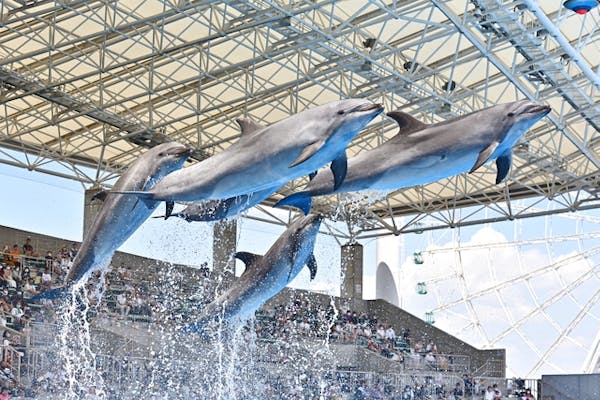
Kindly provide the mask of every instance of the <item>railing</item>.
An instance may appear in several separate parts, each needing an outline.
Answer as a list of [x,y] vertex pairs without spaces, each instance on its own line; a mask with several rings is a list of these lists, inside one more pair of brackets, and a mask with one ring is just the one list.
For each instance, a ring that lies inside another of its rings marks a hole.
[[505,365],[504,361],[496,359],[488,359],[486,362],[474,371],[473,370],[473,375],[480,376],[487,376],[504,377],[506,372],[505,371]]
[[[357,386],[374,386],[384,382],[391,392],[398,395],[407,386],[422,386],[426,394],[434,395],[436,386],[444,385],[448,388],[454,387],[455,383],[463,379],[459,375],[451,374],[429,374],[425,372],[398,373],[390,372],[386,373],[343,370],[332,368],[317,368],[313,372],[309,369],[302,374],[311,375],[316,379],[307,379],[307,381],[317,381],[329,384],[336,383],[342,386],[345,393],[352,394]],[[146,357],[114,356],[99,353],[96,357],[96,368],[102,371],[105,384],[124,393],[149,381],[153,374],[161,374],[160,361],[154,358]],[[256,367],[265,372],[260,379],[266,382],[277,378],[290,379],[298,375],[291,365],[276,364],[264,365]],[[211,368],[205,364],[192,360],[174,359],[167,362],[169,373],[177,374],[183,371],[194,371],[201,375],[203,368]],[[56,358],[48,352],[32,350],[30,358],[34,370],[47,372]]]
[[6,362],[10,366],[10,370],[16,382],[21,378],[21,373],[22,357],[24,356],[24,352],[20,349],[15,348],[11,345],[2,345],[2,360]]

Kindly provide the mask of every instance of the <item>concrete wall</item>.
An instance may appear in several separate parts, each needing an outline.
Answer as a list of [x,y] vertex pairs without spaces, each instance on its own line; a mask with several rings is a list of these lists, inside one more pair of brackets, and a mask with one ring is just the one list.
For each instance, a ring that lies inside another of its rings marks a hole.
[[586,375],[542,375],[541,384],[541,400],[596,400],[600,399],[600,374],[588,374]]

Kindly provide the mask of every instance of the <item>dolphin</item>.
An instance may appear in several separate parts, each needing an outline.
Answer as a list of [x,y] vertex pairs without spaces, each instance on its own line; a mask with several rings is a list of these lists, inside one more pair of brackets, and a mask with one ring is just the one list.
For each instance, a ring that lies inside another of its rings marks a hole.
[[[96,198],[104,199],[102,206],[89,230],[85,235],[79,251],[73,260],[73,264],[65,278],[64,286],[47,291],[33,297],[32,299],[55,298],[64,296],[70,287],[93,272],[108,265],[114,253],[152,213],[159,203],[141,201],[135,197],[107,192],[101,192]],[[173,171],[181,168],[192,152],[191,148],[175,142],[168,142],[153,147],[140,156],[116,182],[114,188],[118,190],[142,190],[151,188],[157,181]]]
[[348,160],[348,171],[343,183],[336,187],[333,177],[325,170],[320,170],[303,191],[295,193],[280,200],[275,206],[294,206],[308,213],[311,206],[311,197],[352,191],[373,190],[389,191],[429,183],[464,172],[472,173],[485,163],[495,159],[497,167],[496,184],[500,183],[507,175],[511,167],[512,157],[511,149],[522,135],[535,123],[550,112],[551,108],[528,100],[523,100],[489,107],[448,121],[435,124],[426,124],[403,112],[396,111],[386,114],[398,123],[400,130],[398,134],[381,145],[369,151],[362,152]]
[[295,278],[305,265],[309,267],[311,280],[316,276],[317,267],[313,251],[316,239],[322,219],[322,215],[310,214],[296,219],[263,256],[247,252],[236,252],[235,257],[246,263],[246,269],[240,277],[222,294],[212,302],[207,305],[197,320],[183,329],[183,333],[196,333],[205,334],[209,324],[215,321],[230,323],[248,318],[263,304],[278,293],[290,282]]
[[233,218],[248,209],[258,204],[267,198],[280,188],[274,187],[262,191],[234,197],[223,200],[208,200],[201,202],[192,203],[182,210],[176,213],[168,213],[163,216],[156,216],[152,218],[162,218],[166,219],[170,216],[182,218],[188,222],[197,221],[216,221],[228,218]]
[[346,159],[345,148],[361,129],[384,110],[382,106],[365,99],[345,99],[320,106],[295,114],[271,125],[264,127],[245,119],[237,119],[242,131],[241,138],[225,150],[192,166],[174,172],[163,179],[149,190],[141,191],[118,191],[133,194],[141,198],[162,201],[194,202],[213,199],[220,200],[262,191],[275,186],[282,186],[289,181],[313,172],[330,162],[335,185],[339,185],[343,181],[346,170]]

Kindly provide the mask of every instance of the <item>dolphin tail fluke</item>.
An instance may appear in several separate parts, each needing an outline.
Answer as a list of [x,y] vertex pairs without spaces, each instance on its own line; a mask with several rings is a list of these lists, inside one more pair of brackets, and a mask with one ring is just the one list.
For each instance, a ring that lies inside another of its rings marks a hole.
[[512,154],[509,150],[507,153],[503,154],[499,157],[496,160],[497,171],[496,184],[498,184],[504,180],[509,173],[512,161]]
[[43,300],[53,300],[62,299],[66,297],[69,292],[68,288],[63,286],[64,287],[60,287],[48,290],[31,297],[29,301],[35,302]]
[[289,206],[295,207],[303,211],[305,215],[309,214],[312,204],[312,200],[308,192],[302,191],[303,192],[298,192],[284,198],[275,204],[274,207]]

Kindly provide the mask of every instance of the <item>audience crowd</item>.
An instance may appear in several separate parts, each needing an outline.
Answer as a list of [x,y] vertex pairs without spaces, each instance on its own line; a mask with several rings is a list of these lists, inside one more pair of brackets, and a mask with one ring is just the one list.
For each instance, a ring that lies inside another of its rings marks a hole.
[[[258,312],[254,326],[258,341],[274,342],[296,341],[303,338],[327,338],[333,343],[357,344],[387,359],[398,362],[407,371],[427,371],[438,374],[449,371],[455,372],[452,357],[441,353],[433,339],[411,334],[410,329],[395,327],[375,316],[348,310],[336,310],[333,306],[316,303],[300,298],[283,305],[263,309]],[[25,356],[24,337],[31,321],[52,323],[56,321],[55,307],[51,300],[44,300],[39,304],[29,303],[28,299],[62,281],[71,266],[78,249],[77,243],[62,247],[55,253],[47,251],[43,257],[33,247],[31,238],[27,238],[23,245],[4,245],[0,266],[0,328],[4,328],[0,369],[0,400],[4,390],[15,395],[27,395],[12,367],[16,358]],[[499,400],[503,395],[498,388],[466,376],[452,388],[428,375],[424,379],[413,377],[413,383],[400,385],[382,380],[358,379],[352,373],[337,372],[328,374],[325,380],[307,376],[292,382],[280,377],[268,383],[266,391],[274,393],[274,398],[291,399],[380,399],[419,400],[423,399],[452,400],[470,399]],[[111,266],[106,274],[95,274],[87,286],[88,300],[96,312],[104,312],[118,319],[144,318],[149,319],[163,312],[158,296],[146,283],[133,280],[124,265],[117,268]],[[39,391],[49,384],[42,373],[34,383]],[[531,392],[523,390],[517,394],[519,399],[532,400]],[[309,393],[319,394],[313,398]]]

